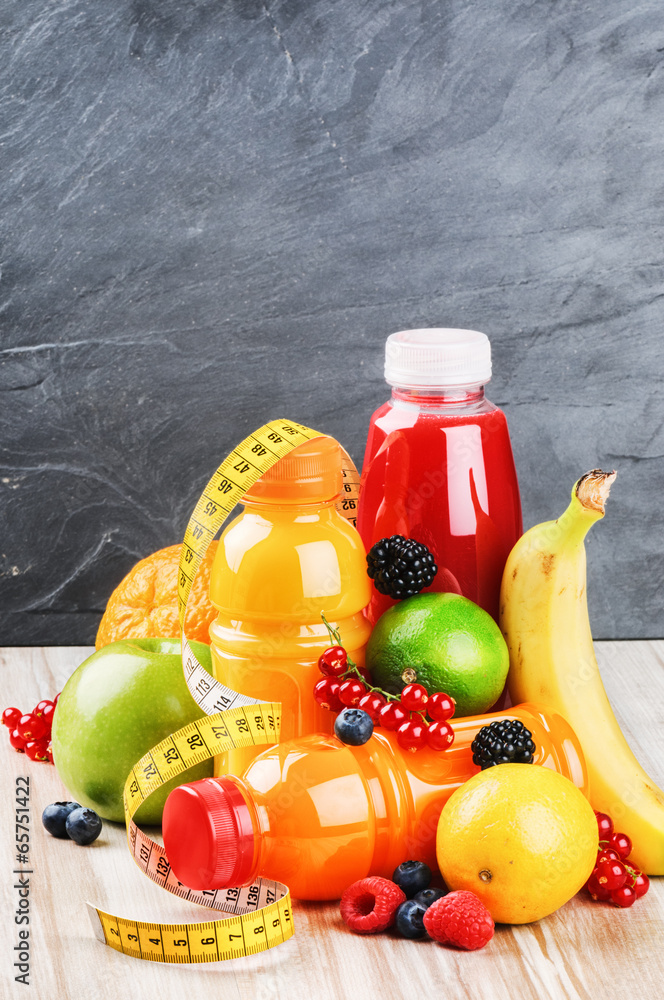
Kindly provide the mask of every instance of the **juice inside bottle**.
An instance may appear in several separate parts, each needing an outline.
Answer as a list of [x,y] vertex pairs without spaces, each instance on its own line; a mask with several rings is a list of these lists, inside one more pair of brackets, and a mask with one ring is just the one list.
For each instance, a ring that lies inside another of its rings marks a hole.
[[[400,332],[389,337],[386,346],[385,378],[392,386],[392,396],[371,418],[363,468],[357,525],[367,550],[382,538],[398,533],[426,545],[433,553],[439,570],[429,590],[461,593],[497,618],[501,577],[507,555],[522,532],[521,502],[505,414],[485,398],[484,386],[492,374],[489,338],[475,331],[434,329]],[[374,589],[368,614],[372,624],[394,602]]]
[[[318,657],[331,643],[320,613],[339,631],[345,648],[355,662],[362,665],[370,627],[362,612],[371,597],[364,548],[359,534],[334,507],[342,488],[341,451],[337,441],[323,436],[300,446],[270,469],[243,498],[244,510],[222,533],[211,572],[210,599],[220,613],[210,628],[213,671],[219,681],[234,690],[255,698],[282,704],[281,740],[313,732],[332,732],[334,716],[315,702],[312,689],[321,676],[317,665]],[[215,759],[215,773],[241,773],[261,748],[233,750]]]
[[257,756],[241,777],[209,778],[178,787],[167,799],[163,820],[164,842],[173,871],[182,883],[194,889],[214,889],[246,884],[261,876],[286,883],[296,899],[337,899],[348,885],[371,874],[390,878],[398,864],[410,858],[423,861],[436,870],[435,838],[440,813],[449,796],[479,769],[472,761],[471,743],[480,728],[495,719],[518,719],[531,731],[536,748],[534,765],[547,766],[566,776],[587,794],[587,773],[581,748],[571,728],[563,718],[529,703],[504,711],[452,721],[456,742],[444,752],[425,749],[412,753],[399,747],[395,733],[380,729],[361,747],[346,746],[333,736],[314,734],[274,746]]

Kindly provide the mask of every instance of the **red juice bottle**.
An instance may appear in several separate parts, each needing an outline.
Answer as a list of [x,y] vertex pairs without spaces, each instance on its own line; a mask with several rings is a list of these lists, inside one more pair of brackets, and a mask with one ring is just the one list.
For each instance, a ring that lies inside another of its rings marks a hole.
[[[491,347],[484,333],[452,329],[424,329],[393,333],[386,341],[385,378],[392,387],[392,396],[371,418],[363,467],[357,526],[367,550],[379,540],[397,533],[426,545],[434,555],[439,570],[429,590],[460,593],[481,606],[497,620],[501,578],[507,555],[522,532],[521,502],[505,413],[485,398],[484,387],[491,377]],[[373,624],[394,601],[373,589],[367,616]]]

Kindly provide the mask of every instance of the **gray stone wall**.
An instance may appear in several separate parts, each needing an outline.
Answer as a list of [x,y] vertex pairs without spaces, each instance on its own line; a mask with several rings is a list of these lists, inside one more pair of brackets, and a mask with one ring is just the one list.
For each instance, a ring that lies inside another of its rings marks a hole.
[[598,638],[664,636],[662,599],[664,411],[662,383],[664,296],[664,22],[659,0],[626,4],[620,0],[186,0],[0,0],[0,643],[90,643],[109,592],[139,557],[180,539],[198,492],[234,442],[270,417],[286,416],[337,435],[360,463],[370,412],[387,397],[382,378],[382,341],[392,331],[426,324],[482,329],[493,339],[495,376],[488,393],[509,415],[527,525],[560,513],[576,477],[594,465],[619,470],[605,521],[593,529],[588,544],[591,617]]

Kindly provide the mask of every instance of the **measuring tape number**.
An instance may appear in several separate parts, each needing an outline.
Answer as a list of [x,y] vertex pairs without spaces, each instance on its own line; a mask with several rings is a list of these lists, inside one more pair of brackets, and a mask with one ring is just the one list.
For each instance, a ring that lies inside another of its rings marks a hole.
[[[190,890],[173,875],[164,847],[149,837],[132,820],[143,802],[162,785],[196,764],[233,748],[277,744],[280,732],[281,704],[259,701],[227,688],[209,674],[197,659],[184,633],[185,614],[193,582],[211,541],[242,497],[274,464],[298,446],[323,434],[289,420],[274,420],[250,434],[223,461],[209,481],[195,507],[185,532],[179,569],[178,593],[183,669],[188,688],[205,716],[172,734],[151,749],[133,766],[124,786],[124,806],[128,845],[134,861],[147,877],[167,891],[187,901],[232,915],[203,922],[176,924],[138,921],[106,912],[87,903],[94,932],[101,942],[127,955],[146,960],[178,964],[190,964],[221,961],[267,950],[289,939],[293,933],[292,907],[288,887],[279,882],[260,878],[250,885],[219,890]],[[343,447],[343,489],[336,509],[355,526],[360,475]]]

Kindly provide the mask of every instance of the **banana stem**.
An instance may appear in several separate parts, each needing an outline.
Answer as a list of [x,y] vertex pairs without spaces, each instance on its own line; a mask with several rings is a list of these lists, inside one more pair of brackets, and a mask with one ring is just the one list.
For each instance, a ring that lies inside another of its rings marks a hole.
[[611,486],[616,477],[616,471],[606,472],[596,469],[583,475],[573,487],[570,504],[563,514],[554,522],[557,528],[571,540],[582,542],[590,527],[604,516],[605,510],[605,504],[608,499]]
[[609,497],[611,486],[615,479],[617,474],[615,470],[609,473],[594,469],[582,476],[575,485],[572,491],[572,498],[577,498],[584,508],[597,511],[603,516],[605,511],[605,504]]

